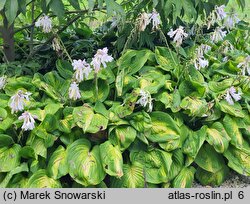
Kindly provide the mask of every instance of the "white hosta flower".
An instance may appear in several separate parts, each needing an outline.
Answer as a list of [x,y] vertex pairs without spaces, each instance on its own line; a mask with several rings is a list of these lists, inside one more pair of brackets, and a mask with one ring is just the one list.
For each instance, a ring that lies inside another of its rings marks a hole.
[[219,21],[224,19],[225,17],[226,19],[227,13],[223,10],[225,9],[225,5],[220,5],[222,6],[216,6],[215,8],[215,12],[217,16],[217,20],[219,20]]
[[226,101],[231,105],[234,105],[234,100],[237,101],[239,101],[241,98],[241,93],[236,93],[236,91],[235,87],[232,86],[232,87],[228,89],[225,97]]
[[144,31],[146,28],[148,24],[149,26],[150,20],[150,16],[152,15],[145,12],[144,12],[142,13],[141,14],[138,20],[139,20],[139,31]]
[[76,100],[81,98],[80,91],[77,83],[76,82],[72,82],[74,83],[71,83],[69,90],[69,98],[73,100]]
[[28,92],[24,93],[23,92],[22,90],[19,90],[16,94],[11,97],[10,107],[11,109],[12,114],[19,111],[23,111],[24,109],[25,104],[26,106],[27,101],[29,101],[29,96],[32,94]]
[[21,128],[25,131],[29,130],[33,130],[35,127],[35,117],[36,119],[35,115],[34,117],[28,112],[26,111],[17,119],[22,120],[24,121],[22,126]]
[[2,76],[1,78],[0,76],[0,90],[3,89],[6,83],[7,76],[6,78],[6,76]]
[[216,13],[214,10],[213,12],[211,12],[207,20],[207,29],[209,30],[211,26],[212,26],[217,22],[217,18]]
[[205,44],[201,44],[197,49],[196,47],[196,53],[197,57],[203,57],[204,55],[205,54],[209,52],[211,50],[211,46]]
[[73,61],[72,65],[74,70],[75,70],[74,77],[78,83],[79,82],[80,82],[87,78],[88,78],[88,77],[92,70],[90,66],[90,64],[89,64],[84,60],[80,60],[80,59],[78,60],[73,60]]
[[196,69],[199,70],[202,68],[204,68],[208,66],[209,65],[209,61],[204,58],[205,57],[201,57],[196,59],[194,64]]
[[241,70],[242,75],[246,76],[244,75],[248,74],[250,77],[250,55],[248,55],[243,62],[239,63],[237,67],[242,69]]
[[236,25],[240,20],[237,15],[237,14],[233,12],[234,13],[232,13],[226,18],[224,22],[224,26],[229,29],[231,29],[235,27],[235,23]]
[[222,60],[223,62],[227,62],[228,60],[228,56],[224,57]]
[[59,38],[54,38],[52,41],[52,49],[57,52],[59,52],[61,49],[60,43],[58,39]]
[[216,43],[222,40],[223,40],[223,39],[226,35],[227,32],[222,30],[223,29],[219,27],[218,26],[212,34],[211,37],[212,42]]
[[185,33],[184,28],[181,26],[180,25],[178,29],[177,27],[177,29],[173,31],[173,29],[172,29],[168,32],[168,36],[169,34],[170,38],[174,38],[173,40],[177,47],[181,45],[183,41],[183,39],[187,37],[188,35],[189,34]]
[[48,16],[44,15],[43,16],[39,18],[35,24],[36,27],[42,27],[42,29],[44,33],[48,33],[51,32],[52,28],[52,22],[50,18]]
[[161,24],[160,16],[158,12],[154,9],[153,8],[153,12],[151,13],[150,22],[151,20],[153,25],[152,29],[155,30],[159,29],[159,25]]
[[222,44],[221,49],[224,54],[226,54],[230,51],[234,50],[234,46],[227,40],[225,40]]
[[148,104],[148,112],[152,112],[153,108],[152,98],[151,97],[150,93],[147,92],[143,90],[140,90],[139,96],[141,96],[141,97],[136,103],[136,104],[140,104],[142,107],[146,107]]
[[97,52],[92,60],[91,64],[94,68],[95,72],[98,73],[100,71],[101,67],[102,64],[103,68],[106,68],[107,67],[106,63],[108,62],[112,62],[113,61],[113,57],[109,55],[108,54],[108,48],[106,47],[102,49],[98,49]]
[[96,74],[97,73],[101,70],[101,61],[97,58],[92,58],[91,66],[92,65]]

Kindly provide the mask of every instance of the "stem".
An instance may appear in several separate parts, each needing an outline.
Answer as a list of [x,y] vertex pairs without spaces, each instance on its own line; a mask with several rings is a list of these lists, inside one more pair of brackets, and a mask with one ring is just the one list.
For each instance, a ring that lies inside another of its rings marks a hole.
[[95,71],[94,76],[95,90],[95,96],[97,102],[98,100],[98,77],[96,72]]
[[169,50],[171,57],[175,64],[176,65],[178,65],[173,56],[172,51],[173,50],[171,50],[165,35],[161,29],[159,29],[160,33],[160,34],[163,38],[163,39],[165,42]]
[[129,43],[132,39],[132,38],[134,35],[135,33],[136,35],[136,27],[132,29],[130,35],[129,35],[127,40],[125,44],[123,49],[122,54],[124,54],[127,48]]
[[62,44],[63,50],[69,59],[72,64],[73,61],[66,48],[63,42],[59,36],[58,34],[57,37],[59,39],[61,46]]
[[16,142],[20,143],[22,137],[24,132],[24,130],[22,129],[19,134],[18,137],[18,141]]
[[[30,30],[30,43],[29,41],[30,53],[34,52],[33,51],[33,44],[34,30],[34,26],[32,26]],[[31,7],[31,18],[33,24],[34,22],[34,13],[35,3],[33,0]]]

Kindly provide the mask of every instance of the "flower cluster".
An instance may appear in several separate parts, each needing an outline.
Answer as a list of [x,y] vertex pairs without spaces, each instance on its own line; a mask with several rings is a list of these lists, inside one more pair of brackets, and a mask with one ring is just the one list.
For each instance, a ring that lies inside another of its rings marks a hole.
[[97,52],[92,59],[91,65],[93,66],[95,73],[97,73],[101,70],[101,66],[103,66],[103,68],[106,68],[107,67],[106,63],[111,62],[113,61],[113,57],[109,55],[108,54],[108,48],[106,47],[102,49],[98,49]]
[[214,10],[212,11],[208,17],[207,26],[208,29],[216,23],[218,23],[227,17],[227,13],[224,11],[225,7],[225,5],[220,5],[222,6],[216,6]]
[[217,28],[216,27],[214,31],[211,35],[211,38],[210,38],[212,42],[216,43],[223,40],[227,33],[227,32],[222,30],[222,28],[218,27]]
[[52,41],[52,49],[57,52],[60,52],[62,49],[59,41],[58,38],[55,37]]
[[77,83],[76,82],[72,82],[74,83],[71,83],[69,90],[69,98],[75,100],[80,99],[81,97],[79,88]]
[[[11,97],[10,105],[9,105],[11,109],[11,114],[16,113],[19,111],[23,111],[25,106],[28,104],[26,103],[30,101],[29,96],[32,94],[29,92],[23,92],[22,90],[18,90],[16,94]],[[24,120],[23,124],[21,128],[25,131],[34,129],[35,127],[35,119],[34,121],[35,116],[33,117],[29,112],[25,111],[18,119],[20,120]]]
[[46,15],[44,15],[38,19],[36,23],[35,21],[35,26],[38,27],[42,27],[42,29],[44,33],[48,33],[51,32],[52,28],[52,23],[51,19]]
[[78,60],[73,60],[72,67],[73,65],[73,70],[75,70],[74,77],[75,80],[79,83],[83,81],[84,79],[88,78],[89,75],[92,70],[90,66],[85,60],[80,60],[80,59]]
[[148,112],[152,112],[153,108],[152,98],[151,97],[150,93],[145,91],[141,89],[139,93],[139,97],[140,95],[141,97],[136,103],[136,104],[140,104],[142,107],[146,107],[148,104]]
[[178,47],[182,44],[183,40],[183,39],[188,37],[188,35],[185,31],[183,26],[178,26],[180,27],[175,30],[171,29],[168,33],[168,36],[169,34],[170,38],[173,38],[174,44],[175,42],[177,47]]
[[206,58],[205,60],[204,54],[205,54],[211,50],[211,47],[210,46],[205,44],[202,44],[196,49],[195,54],[194,65],[197,70],[201,70],[199,69],[204,68],[208,66],[209,64],[209,62]]
[[237,101],[239,101],[241,98],[241,93],[236,93],[236,91],[235,87],[231,86],[233,87],[231,87],[227,90],[225,98],[227,102],[231,105],[234,105],[234,100]]
[[239,63],[237,67],[240,68],[241,68],[241,72],[243,76],[244,74],[244,77],[247,73],[250,77],[250,55],[249,55],[246,57],[245,58],[243,62]]
[[219,21],[225,19],[227,16],[227,14],[224,9],[225,9],[226,6],[224,5],[220,5],[222,6],[215,6],[215,13],[217,18],[217,22],[219,19]]
[[25,93],[21,90],[19,90],[16,94],[11,97],[11,101],[10,106],[12,114],[13,113],[20,111],[23,111],[24,109],[24,107],[27,103],[29,100],[29,96],[32,94],[29,92],[25,92]]
[[237,15],[233,10],[230,14],[229,12],[229,16],[228,14],[227,17],[224,21],[224,25],[227,29],[231,29],[234,28],[237,23],[239,23],[240,20]]
[[73,76],[73,81],[70,86],[69,91],[69,98],[73,100],[76,100],[81,98],[81,96],[78,83],[82,82],[85,79],[87,79],[94,68],[94,72],[97,73],[101,70],[102,66],[104,68],[108,67],[106,63],[111,62],[113,61],[113,57],[109,55],[108,54],[108,48],[104,47],[106,48],[100,49],[98,49],[92,60],[90,64],[85,61],[87,60],[73,60],[72,65],[75,72]]
[[32,116],[30,112],[26,111],[17,119],[22,120],[24,121],[22,126],[21,128],[25,131],[29,130],[33,130],[35,127],[35,120],[33,120],[37,118],[36,116]]
[[152,13],[147,13],[145,12],[141,13],[140,17],[138,18],[139,22],[139,31],[144,31],[148,25],[152,22],[152,30],[156,30],[160,28],[159,27],[161,23],[161,21],[159,13],[158,13],[154,8]]

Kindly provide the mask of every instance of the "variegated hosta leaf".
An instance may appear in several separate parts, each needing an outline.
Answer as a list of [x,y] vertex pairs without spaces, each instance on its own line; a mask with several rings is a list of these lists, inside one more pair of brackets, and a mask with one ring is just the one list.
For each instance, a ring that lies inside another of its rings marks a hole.
[[97,146],[93,147],[91,152],[91,146],[90,142],[86,139],[78,139],[67,147],[66,154],[69,171],[70,176],[77,182],[85,186],[93,185],[97,185],[98,184],[104,179],[105,175],[105,173],[103,169],[101,161],[100,154],[99,146]]
[[237,124],[237,125],[240,129],[242,133],[242,135],[244,135],[247,137],[245,138],[250,138],[250,113],[249,115],[246,111],[245,113],[245,117],[240,120],[237,120],[235,117],[234,120]]
[[0,147],[5,147],[10,145],[14,143],[14,142],[13,138],[8,135],[4,134],[0,134]]
[[188,131],[188,135],[187,138],[184,143],[183,148],[183,152],[189,156],[189,161],[186,162],[186,165],[189,166],[194,160],[204,142],[206,138],[206,131],[207,127],[205,126],[204,126],[199,130],[198,131],[186,130]]
[[172,51],[165,47],[156,47],[155,51],[155,55],[157,63],[159,64],[161,69],[168,71],[172,70],[172,69],[176,68],[177,65],[179,65],[179,63],[178,58],[176,53]]
[[26,143],[29,146],[34,149],[34,150],[36,154],[41,156],[45,158],[47,157],[47,149],[45,144],[45,140],[38,137],[33,134],[31,134],[28,139]]
[[130,126],[125,125],[123,126],[119,126],[114,129],[110,132],[109,137],[110,142],[114,145],[118,145],[121,151],[123,151],[128,148],[135,139],[137,134],[135,129],[134,128]]
[[210,186],[218,186],[222,184],[226,179],[228,175],[229,171],[229,168],[225,165],[223,165],[223,167],[215,173],[209,172],[199,167],[197,169],[195,176],[198,181],[203,185],[205,186],[209,185]]
[[224,127],[228,134],[231,139],[230,143],[236,147],[237,148],[247,153],[248,154],[250,154],[250,147],[248,142],[244,139],[240,130],[237,124],[236,120],[238,120],[237,118],[233,118],[228,115],[226,115],[223,120]]
[[27,188],[28,184],[28,181],[29,179],[21,174],[17,174],[13,176],[9,182],[7,186],[7,188]]
[[[0,131],[5,131],[10,128],[13,124],[14,120],[15,122],[15,118],[10,112],[9,110],[8,112],[4,109],[2,109],[2,112],[0,109]],[[2,102],[0,98],[0,105],[1,107],[1,102]],[[0,97],[2,97],[1,94]]]
[[209,172],[215,173],[222,169],[224,167],[225,163],[222,155],[217,153],[214,149],[213,147],[208,144],[206,144],[202,146],[196,158],[195,159],[196,164],[203,169]]
[[182,81],[182,82],[179,87],[179,91],[181,96],[184,97],[188,96],[199,97],[204,97],[207,91],[207,86],[206,84],[202,82],[198,82],[194,80],[190,79],[191,80],[186,80]]
[[188,136],[189,135],[189,131],[191,131],[184,125],[183,124],[180,128],[181,134],[180,133],[180,138],[173,140],[168,141],[164,143],[159,143],[159,146],[163,149],[168,152],[171,151],[176,150],[174,149],[180,148],[182,147],[184,142]]
[[144,176],[143,170],[143,166],[141,164],[135,163],[133,164],[124,164],[123,167],[123,176],[120,178],[111,177],[111,187],[114,188],[141,188],[145,187],[146,183]]
[[85,106],[79,107],[74,108],[73,113],[73,117],[76,124],[81,128],[83,128],[84,133],[85,132],[92,133],[96,133],[98,132],[106,129],[108,124],[108,119],[107,119],[103,116],[100,114],[95,114],[91,107],[90,107],[86,105]]
[[196,171],[194,167],[184,167],[178,175],[174,180],[172,186],[175,188],[188,188],[192,187],[192,185],[194,178],[195,171]]
[[85,133],[88,128],[89,127],[94,115],[94,113],[91,107],[90,107],[86,105],[85,106],[77,107],[74,108],[73,113],[74,122],[81,128],[83,128],[83,130]]
[[164,182],[166,182],[165,183],[169,181],[169,177],[168,173],[170,169],[172,163],[172,159],[171,158],[172,154],[161,150],[155,149],[156,150],[148,151],[132,151],[130,155],[130,160],[131,158],[132,163],[140,163],[145,173],[145,180],[150,183],[157,184]]
[[74,125],[74,121],[73,114],[72,116],[71,114],[67,116],[63,119],[59,121],[59,124],[58,129],[61,131],[65,133],[71,133],[71,129],[72,129]]
[[233,78],[229,78],[219,82],[212,81],[211,80],[208,84],[210,90],[216,93],[219,93],[225,91],[226,89],[231,87],[233,83],[234,79]]
[[129,122],[135,129],[136,130],[139,132],[144,132],[150,130],[152,127],[151,118],[149,114],[144,111],[140,111],[142,112],[133,113],[135,114],[131,115],[131,120]]
[[80,83],[79,87],[81,94],[81,99],[89,103],[93,103],[97,101],[97,100],[103,102],[108,96],[110,91],[110,87],[108,81],[104,80],[103,81],[100,77],[98,80],[98,98],[94,95],[96,95],[95,91],[96,92],[95,86],[93,84],[93,80],[90,80],[84,81],[81,83]]
[[182,152],[181,149],[177,149],[172,152],[172,162],[169,172],[169,179],[171,180],[173,179],[177,176],[184,166],[184,157]]
[[228,135],[223,126],[220,122],[214,122],[210,128],[207,128],[207,135],[206,139],[209,144],[214,147],[217,152],[222,153],[227,150],[228,146],[229,146],[229,142],[231,139]]
[[127,74],[131,75],[135,73],[140,70],[151,56],[154,56],[153,52],[149,50],[128,50],[125,54],[121,56],[117,63],[120,68],[120,69],[124,69],[125,74]]
[[233,116],[243,118],[245,117],[244,111],[243,113],[241,105],[237,102],[233,103],[235,104],[233,105],[228,104],[228,102],[224,100],[221,101],[216,104],[216,105],[222,112],[227,113]]
[[152,122],[152,131],[150,135],[147,135],[147,137],[150,141],[155,142],[160,142],[160,143],[168,141],[175,139],[178,139],[180,136],[180,130],[176,123],[172,118],[171,116],[166,113],[158,111],[154,112],[153,112],[150,114]]
[[27,163],[22,163],[21,165],[16,167],[9,172],[7,174],[4,179],[0,184],[0,188],[6,188],[9,182],[13,176],[13,175],[17,174],[21,172],[28,172],[29,170]]
[[66,161],[66,151],[64,147],[63,146],[59,146],[53,153],[51,156],[47,167],[48,173],[49,176],[54,179],[58,179],[67,174],[68,172],[68,165]]
[[36,153],[35,154],[35,150],[31,147],[29,146],[26,146],[22,147],[22,148],[19,153],[20,155],[20,157],[27,159],[31,158],[32,159],[36,159],[37,161],[37,157],[38,157]]
[[155,70],[152,70],[142,74],[140,78],[139,85],[140,83],[140,88],[144,90],[144,91],[148,91],[151,94],[156,94],[159,90],[159,89],[163,87],[165,83],[165,79],[164,75],[160,72]]
[[180,147],[181,142],[180,138],[176,138],[178,139],[175,139],[168,141],[164,143],[159,143],[159,146],[166,151],[172,151]]
[[208,110],[208,106],[207,101],[192,97],[185,97],[182,101],[180,105],[181,108],[184,109],[187,114],[192,117],[200,117],[204,116],[204,115]]
[[8,172],[12,170],[20,164],[20,157],[19,153],[21,149],[21,146],[17,144],[15,144],[11,147],[4,147],[0,148],[0,172]]
[[120,178],[122,175],[123,177],[123,169],[122,171],[123,164],[123,160],[121,152],[118,146],[113,146],[109,141],[105,141],[107,142],[101,144],[100,147],[100,152],[103,169],[105,170],[105,172],[111,176],[114,176]]
[[250,176],[250,154],[236,148],[232,146],[230,146],[226,152],[225,151],[224,155],[228,160],[228,166],[237,172],[241,174],[246,176]]
[[47,170],[41,169],[40,169],[31,176],[28,181],[27,187],[30,188],[61,188],[61,186],[60,182],[51,178],[47,176],[46,171]]

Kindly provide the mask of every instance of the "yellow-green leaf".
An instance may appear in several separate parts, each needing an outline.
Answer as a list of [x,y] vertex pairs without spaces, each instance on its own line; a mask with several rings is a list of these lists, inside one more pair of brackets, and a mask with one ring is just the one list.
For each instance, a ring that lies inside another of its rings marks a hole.
[[105,141],[107,142],[101,144],[100,147],[100,152],[102,164],[105,171],[105,172],[111,176],[114,176],[120,178],[122,175],[123,177],[123,169],[122,171],[123,164],[123,158],[120,150],[118,146],[113,146],[109,141]]

